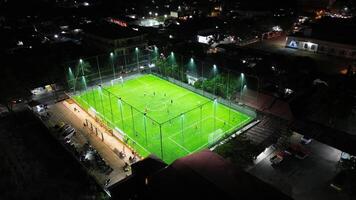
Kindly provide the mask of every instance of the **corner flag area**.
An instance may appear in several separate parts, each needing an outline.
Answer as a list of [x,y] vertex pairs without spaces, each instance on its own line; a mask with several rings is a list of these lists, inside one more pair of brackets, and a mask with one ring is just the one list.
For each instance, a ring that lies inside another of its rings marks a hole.
[[165,162],[170,163],[176,159],[210,146],[214,144],[224,137],[228,136],[252,121],[253,117],[219,103],[215,100],[209,99],[191,91],[153,75],[141,75],[128,80],[113,82],[109,85],[89,89],[73,98],[92,115],[99,118],[142,156],[144,157],[152,153],[163,159]]

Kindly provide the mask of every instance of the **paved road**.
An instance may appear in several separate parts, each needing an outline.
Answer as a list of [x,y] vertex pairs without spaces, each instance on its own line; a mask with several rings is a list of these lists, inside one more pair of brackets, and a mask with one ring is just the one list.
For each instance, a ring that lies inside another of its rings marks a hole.
[[269,40],[266,40],[248,45],[247,47],[264,51],[274,53],[290,56],[305,56],[310,57],[314,59],[319,63],[318,70],[324,73],[329,74],[335,74],[344,73],[348,66],[348,65],[352,64],[352,60],[331,56],[316,53],[305,51],[288,48],[285,48],[286,35]]
[[[342,200],[347,198],[344,194],[336,192],[329,187],[330,182],[339,170],[337,166],[341,153],[339,150],[313,140],[312,143],[306,146],[311,151],[311,155],[303,160],[293,158],[277,168],[273,168],[269,160],[277,152],[273,151],[269,151],[267,155],[252,167],[248,169],[248,172],[266,182],[274,186],[286,194],[297,200],[312,200],[316,199],[331,200]],[[299,142],[300,140],[300,135],[295,135],[290,138],[292,143]]]

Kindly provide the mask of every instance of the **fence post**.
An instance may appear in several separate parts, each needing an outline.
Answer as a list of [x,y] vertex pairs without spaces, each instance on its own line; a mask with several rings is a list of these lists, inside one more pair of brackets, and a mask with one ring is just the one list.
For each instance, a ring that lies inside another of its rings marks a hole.
[[99,60],[97,55],[96,57],[96,61],[99,75],[101,85],[102,83],[103,85],[101,74],[99,64]]
[[131,110],[132,122],[133,132],[135,135],[136,136],[135,126],[134,123],[133,110],[132,106],[130,106]]
[[161,152],[161,159],[163,160],[164,159],[163,154],[163,142],[162,139],[163,141],[162,136],[162,126],[161,128],[162,124],[158,124],[160,125],[160,138]]
[[109,101],[110,105],[111,115],[112,122],[111,122],[114,127],[114,120],[112,106],[111,98],[111,94],[112,93],[108,92],[109,96]]

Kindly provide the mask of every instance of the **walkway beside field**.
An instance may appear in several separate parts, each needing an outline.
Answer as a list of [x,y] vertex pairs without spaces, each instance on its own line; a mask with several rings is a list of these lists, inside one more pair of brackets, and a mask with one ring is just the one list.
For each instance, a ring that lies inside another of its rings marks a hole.
[[[106,180],[110,178],[109,186],[123,179],[132,172],[125,172],[123,169],[125,162],[130,164],[129,157],[133,156],[132,152],[130,148],[126,146],[120,141],[113,136],[108,131],[85,112],[78,106],[75,104],[70,104],[66,101],[62,101],[50,107],[50,111],[52,115],[52,125],[57,123],[64,122],[73,126],[77,131],[77,135],[75,136],[76,142],[83,143],[82,145],[87,141],[98,151],[100,155],[114,170],[107,176],[99,175],[95,178],[104,186]],[[84,126],[85,121],[87,120],[94,125],[92,126],[98,128],[91,130],[88,126]],[[123,150],[127,156],[123,159],[119,157],[118,152]]]

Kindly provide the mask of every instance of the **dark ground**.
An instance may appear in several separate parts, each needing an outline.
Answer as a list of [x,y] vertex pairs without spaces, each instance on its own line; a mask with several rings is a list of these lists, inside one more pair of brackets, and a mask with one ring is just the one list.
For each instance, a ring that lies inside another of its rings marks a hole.
[[50,134],[46,128],[33,114],[28,111],[24,111],[0,118],[0,172],[1,176],[0,181],[0,199],[97,199],[102,199],[103,195],[102,191],[96,183],[85,172],[70,153],[65,150]]

